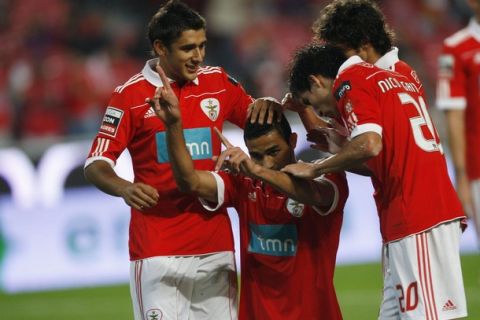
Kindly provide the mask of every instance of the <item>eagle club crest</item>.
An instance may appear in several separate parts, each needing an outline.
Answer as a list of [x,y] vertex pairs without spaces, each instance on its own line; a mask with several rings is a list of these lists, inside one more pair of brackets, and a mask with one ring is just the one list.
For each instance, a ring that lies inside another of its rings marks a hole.
[[201,101],[200,104],[202,110],[207,116],[211,121],[215,121],[218,117],[220,110],[220,105],[219,101],[215,98],[206,98]]
[[295,217],[301,217],[303,214],[305,205],[289,198],[287,201],[286,207],[289,212]]

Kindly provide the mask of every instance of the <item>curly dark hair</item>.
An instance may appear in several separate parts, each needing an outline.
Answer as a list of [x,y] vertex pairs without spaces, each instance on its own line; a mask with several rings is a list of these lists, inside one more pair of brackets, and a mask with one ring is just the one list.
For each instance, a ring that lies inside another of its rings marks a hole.
[[394,34],[386,22],[383,13],[375,2],[368,0],[334,0],[321,10],[319,18],[314,23],[312,29],[315,35],[316,40],[328,42],[332,44],[340,46],[346,49],[359,49],[362,45],[370,43],[377,52],[382,55],[388,52],[392,47],[394,39]]
[[206,21],[202,16],[184,3],[178,0],[170,0],[163,5],[151,19],[148,25],[148,38],[152,46],[155,40],[159,40],[168,48],[177,39],[178,39],[183,31],[190,30],[195,30],[206,29]]
[[290,66],[289,81],[289,91],[295,96],[304,92],[310,89],[309,75],[319,75],[334,80],[340,67],[347,58],[341,48],[328,44],[321,45],[317,43],[311,43],[297,50]]

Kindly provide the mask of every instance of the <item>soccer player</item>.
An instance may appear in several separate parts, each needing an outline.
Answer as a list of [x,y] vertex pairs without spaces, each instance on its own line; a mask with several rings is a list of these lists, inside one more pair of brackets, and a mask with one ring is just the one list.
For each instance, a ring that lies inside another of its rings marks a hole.
[[363,61],[359,56],[354,55],[347,59],[342,49],[331,46],[310,45],[297,53],[290,73],[290,91],[306,105],[311,105],[322,112],[343,119],[350,134],[350,141],[345,144],[338,153],[314,164],[300,163],[289,165],[281,170],[302,178],[312,178],[365,163],[371,171],[384,246],[383,250],[384,272],[384,295],[379,315],[379,319],[452,319],[465,317],[467,313],[459,251],[459,244],[464,216],[460,202],[448,176],[445,159],[420,90],[411,78],[388,70],[383,70]]
[[[227,206],[236,208],[240,219],[241,276],[240,319],[342,319],[334,289],[333,276],[344,206],[348,193],[348,189],[344,173],[330,174],[311,181],[294,178],[278,170],[284,166],[295,162],[294,150],[297,138],[284,116],[278,121],[273,117],[272,124],[247,123],[244,130],[244,137],[251,159],[239,148],[233,146],[218,132],[227,149],[220,155],[217,165],[227,164],[231,172],[201,170],[195,169],[184,139],[185,132],[178,100],[171,88],[166,84],[157,94],[155,111],[165,124],[167,147],[173,171],[179,188],[200,197],[205,207],[212,211]],[[157,73],[164,77],[160,68]]]
[[[148,35],[155,58],[146,62],[143,70],[115,89],[107,108],[98,134],[95,138],[85,165],[85,177],[101,190],[111,195],[121,197],[132,208],[129,233],[130,271],[130,285],[135,319],[206,319],[236,319],[236,275],[233,251],[234,247],[230,222],[225,209],[213,215],[206,211],[193,195],[180,192],[175,183],[167,151],[165,127],[145,99],[154,95],[155,89],[168,83],[181,102],[185,131],[185,137],[197,170],[210,170],[215,166],[212,157],[221,153],[221,141],[213,132],[214,127],[221,128],[226,120],[243,128],[246,118],[248,106],[253,100],[235,80],[229,77],[221,67],[201,66],[205,56],[206,42],[206,24],[204,18],[180,1],[168,1],[152,18],[148,27]],[[133,183],[118,177],[113,169],[117,159],[126,148],[130,152],[135,178]],[[163,82],[154,69],[157,64],[161,65],[169,78]]]
[[[395,71],[409,78],[419,89],[423,96],[424,89],[415,71],[406,63],[398,58],[398,48],[393,46],[394,38],[394,33],[389,27],[381,10],[372,0],[334,0],[322,9],[318,18],[314,23],[312,28],[317,41],[324,42],[343,48],[346,55],[350,56],[355,54],[359,56],[365,61],[383,69]],[[303,108],[292,106],[296,103],[291,98],[286,101],[290,110],[298,112],[309,134],[307,139],[325,146],[324,136],[327,132],[322,127],[331,127],[320,119],[316,119],[314,110],[309,106]],[[331,151],[328,147],[323,146],[322,150]]]
[[437,107],[445,111],[450,148],[455,169],[457,192],[467,214],[473,220],[476,229],[478,244],[480,249],[480,127],[480,93],[479,89],[480,83],[480,0],[468,0],[474,14],[468,26],[444,40],[443,51],[439,59],[439,70],[437,88]]

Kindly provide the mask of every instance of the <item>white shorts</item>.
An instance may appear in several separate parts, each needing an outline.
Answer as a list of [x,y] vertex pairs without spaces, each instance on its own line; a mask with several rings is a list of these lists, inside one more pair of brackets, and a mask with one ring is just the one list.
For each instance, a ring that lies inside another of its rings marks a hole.
[[233,252],[221,252],[212,254],[189,256],[162,256],[133,261],[130,265],[130,288],[135,320],[206,319],[237,319],[237,277]]
[[475,180],[471,181],[471,189],[473,201],[473,206],[474,206],[472,215],[471,220],[473,221],[475,230],[477,235],[477,243],[480,250],[480,179]]
[[407,319],[437,320],[463,318],[467,316],[466,302],[459,251],[459,245],[461,233],[460,220],[455,220],[438,226],[425,232],[407,237],[400,240],[386,244],[383,249],[384,287],[383,299],[379,315],[380,320]]

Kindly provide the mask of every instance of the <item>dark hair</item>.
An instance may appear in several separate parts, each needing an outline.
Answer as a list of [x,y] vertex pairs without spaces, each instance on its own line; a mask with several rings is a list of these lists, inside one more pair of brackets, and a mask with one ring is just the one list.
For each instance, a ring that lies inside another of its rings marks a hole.
[[348,49],[358,49],[366,43],[370,43],[377,52],[382,55],[388,52],[392,47],[394,39],[394,34],[385,21],[385,17],[380,9],[373,1],[367,0],[334,0],[329,4],[320,12],[320,16],[314,23],[312,28],[316,38]]
[[182,32],[186,30],[195,30],[206,29],[206,20],[198,13],[182,2],[177,0],[170,0],[161,7],[151,19],[148,25],[148,37],[152,47],[155,40],[160,40],[164,46],[169,47],[175,40],[179,38]]
[[341,48],[330,45],[322,45],[314,43],[311,43],[296,51],[295,55],[291,63],[289,77],[289,90],[294,95],[310,90],[310,86],[309,75],[319,75],[334,80],[340,67],[347,59]]
[[245,141],[257,138],[267,134],[275,130],[279,132],[286,142],[289,143],[290,141],[290,137],[292,132],[291,127],[286,117],[282,113],[281,122],[277,121],[277,114],[275,114],[273,118],[272,125],[265,122],[262,125],[257,122],[251,124],[248,118],[244,129],[244,141]]

